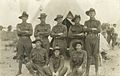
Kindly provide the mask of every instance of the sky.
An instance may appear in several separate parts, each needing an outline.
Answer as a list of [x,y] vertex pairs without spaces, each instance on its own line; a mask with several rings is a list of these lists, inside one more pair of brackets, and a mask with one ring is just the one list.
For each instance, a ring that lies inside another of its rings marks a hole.
[[[17,18],[20,16],[23,11],[27,11],[29,15],[29,19],[28,21],[32,23],[33,21],[33,23],[39,20],[35,19],[37,18],[38,15],[39,17],[40,9],[42,10],[44,10],[48,7],[46,6],[49,5],[50,8],[50,5],[52,5],[51,9],[54,5],[55,5],[55,6],[59,4],[62,7],[62,4],[57,3],[59,2],[53,2],[57,4],[54,4],[49,4],[52,1],[57,1],[59,0],[0,0],[0,25],[2,25],[6,26],[10,25],[17,26],[15,25],[21,21],[21,20]],[[78,4],[78,6],[77,7],[73,7],[71,8],[76,8],[80,7],[80,12],[81,10],[84,14],[83,16],[84,16],[88,18],[85,14],[85,12],[91,8],[95,8],[97,14],[96,17],[98,19],[103,23],[104,22],[115,23],[119,23],[120,25],[120,0],[68,0],[71,1],[71,7],[72,5],[72,1],[76,1],[74,3]],[[61,0],[60,1],[63,1],[64,4],[64,1],[67,1],[65,0]],[[64,9],[64,8],[60,8],[61,9],[65,10]],[[86,20],[81,21],[83,22]]]

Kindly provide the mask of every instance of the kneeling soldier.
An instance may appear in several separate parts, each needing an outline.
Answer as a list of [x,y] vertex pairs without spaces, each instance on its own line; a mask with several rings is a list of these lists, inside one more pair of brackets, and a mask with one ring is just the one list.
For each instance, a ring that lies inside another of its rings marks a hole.
[[54,55],[50,58],[50,69],[52,72],[53,76],[64,76],[66,73],[68,68],[64,66],[64,58],[61,54],[60,56],[60,48],[59,47],[55,47],[54,51]]
[[36,47],[32,49],[32,50],[29,62],[26,64],[26,66],[30,73],[34,76],[38,75],[39,76],[52,76],[50,71],[47,65],[48,63],[48,55],[47,50],[43,48],[43,45],[41,40],[39,39],[36,40],[32,42],[36,44]]
[[72,45],[74,49],[75,50],[71,52],[70,57],[70,66],[71,72],[67,75],[70,76],[83,76],[85,74],[86,68],[87,59],[87,55],[86,51],[82,50],[82,42],[74,42]]

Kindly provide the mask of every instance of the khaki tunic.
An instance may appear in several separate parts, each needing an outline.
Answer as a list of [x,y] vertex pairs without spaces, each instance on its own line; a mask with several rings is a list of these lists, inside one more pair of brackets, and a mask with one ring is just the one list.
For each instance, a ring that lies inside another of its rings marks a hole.
[[36,25],[34,35],[37,39],[38,36],[41,40],[42,38],[44,48],[48,50],[50,46],[48,37],[50,34],[51,30],[51,26],[48,24],[41,24],[43,23]]
[[[101,25],[100,21],[99,21],[95,19],[90,20],[92,19],[89,20],[84,22],[86,23],[84,25],[88,28],[86,29],[87,35],[85,41],[85,48],[87,52],[87,58],[88,56],[87,61],[86,73],[88,76],[89,73],[90,65],[93,64],[95,65],[95,69],[98,70],[98,66],[99,62],[98,63],[99,57],[99,37],[98,32],[99,34],[101,29]],[[96,28],[98,30],[92,30],[92,28]]]
[[[22,60],[24,56],[30,57],[29,56],[32,49],[32,43],[30,37],[31,36],[32,36],[33,31],[32,24],[28,23],[19,23],[21,24],[17,24],[17,34],[19,38],[18,42],[17,43],[17,56],[21,59],[22,57]],[[28,32],[25,32],[26,31]]]
[[[94,55],[99,53],[99,38],[98,33],[100,33],[101,25],[100,21],[99,21],[95,19],[86,21],[85,20],[85,24],[84,25],[88,28],[86,30],[87,34],[86,38],[85,43],[86,50],[89,56],[93,55],[94,53]],[[96,28],[97,30],[92,31],[91,28]]]
[[[67,38],[67,29],[65,25],[61,24],[58,24],[56,25],[52,28],[51,37],[54,38],[53,45],[52,44],[53,48],[57,46],[58,46],[63,50],[65,50],[67,47],[66,36]],[[64,33],[61,35],[57,35],[60,33]]]
[[[80,40],[84,43],[84,26],[80,24],[74,24],[76,25],[72,25],[69,30],[69,34],[70,42],[70,49],[71,47],[71,43],[77,40]],[[83,33],[83,35],[77,35],[75,34],[80,34]],[[83,44],[83,45],[84,45],[85,44]]]

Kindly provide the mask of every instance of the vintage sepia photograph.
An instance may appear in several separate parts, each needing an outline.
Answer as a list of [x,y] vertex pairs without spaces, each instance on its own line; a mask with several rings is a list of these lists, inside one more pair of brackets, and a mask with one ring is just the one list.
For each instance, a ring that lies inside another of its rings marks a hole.
[[0,0],[0,76],[120,76],[120,0]]

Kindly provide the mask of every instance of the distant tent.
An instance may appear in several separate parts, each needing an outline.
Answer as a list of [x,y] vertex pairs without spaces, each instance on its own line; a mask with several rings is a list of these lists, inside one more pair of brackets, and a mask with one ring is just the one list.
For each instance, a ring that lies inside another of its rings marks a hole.
[[63,0],[65,1],[61,0],[50,0],[50,1],[43,11],[44,12],[48,15],[47,18],[47,22],[51,24],[51,26],[54,26],[55,22],[54,19],[56,16],[56,15],[60,14],[64,16],[64,19],[66,17],[69,11],[71,11],[73,14],[74,16],[76,14],[81,15],[82,20],[82,24],[85,18],[86,20],[86,17],[84,11],[81,9],[76,0]]

